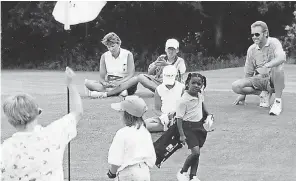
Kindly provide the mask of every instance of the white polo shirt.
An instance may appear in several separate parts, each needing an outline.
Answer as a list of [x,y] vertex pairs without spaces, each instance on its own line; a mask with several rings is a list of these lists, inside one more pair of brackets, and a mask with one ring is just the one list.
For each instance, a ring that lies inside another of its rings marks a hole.
[[177,101],[181,98],[184,88],[185,90],[185,85],[179,82],[180,81],[175,81],[175,85],[173,88],[169,89],[163,84],[159,85],[156,89],[158,93],[161,98],[162,104],[161,108],[161,112],[167,114],[174,112],[176,112]]
[[126,77],[128,73],[127,70],[127,66],[128,54],[131,52],[125,49],[121,48],[120,49],[120,53],[118,57],[116,58],[113,57],[110,51],[108,51],[104,53],[105,63],[106,67],[107,75],[111,75],[123,77]]
[[63,166],[63,158],[65,147],[77,134],[75,117],[71,113],[45,127],[39,126],[41,125],[36,126],[33,132],[17,132],[1,144],[2,160],[1,158],[2,181],[20,180],[25,181],[32,181],[36,180],[49,181],[64,181]]
[[119,166],[118,172],[122,170],[128,166],[144,162],[151,168],[154,166],[156,160],[156,156],[154,147],[151,135],[146,128],[142,125],[138,130],[135,126],[130,127],[126,126],[117,131],[109,150],[108,159],[108,163]]

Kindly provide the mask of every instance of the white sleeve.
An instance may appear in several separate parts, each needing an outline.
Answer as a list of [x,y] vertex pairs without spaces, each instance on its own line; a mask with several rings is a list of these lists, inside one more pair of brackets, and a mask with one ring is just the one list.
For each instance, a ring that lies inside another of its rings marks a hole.
[[121,166],[123,162],[124,150],[124,135],[121,130],[118,130],[116,134],[113,139],[112,143],[109,149],[108,158],[108,163],[111,164],[119,166]]
[[77,122],[75,116],[71,113],[69,113],[61,118],[61,119],[55,121],[43,129],[49,134],[53,137],[57,138],[62,144],[68,144],[71,140],[77,136]]
[[151,136],[150,132],[149,134],[150,136],[150,143],[151,143],[149,148],[150,152],[149,158],[146,160],[146,164],[151,168],[153,168],[154,164],[155,166],[156,159],[156,155],[155,150]]
[[179,60],[177,66],[177,70],[179,70],[181,75],[183,75],[186,71],[186,67],[185,62],[183,58],[179,58]]

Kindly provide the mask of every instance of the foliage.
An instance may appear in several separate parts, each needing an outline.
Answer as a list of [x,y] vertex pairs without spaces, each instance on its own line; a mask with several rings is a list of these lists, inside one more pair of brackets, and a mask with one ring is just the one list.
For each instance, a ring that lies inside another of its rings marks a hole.
[[[122,40],[122,47],[132,51],[134,55],[136,67],[140,71],[146,71],[149,64],[164,52],[165,41],[169,38],[176,38],[180,43],[180,56],[184,56],[186,62],[196,69],[204,69],[213,65],[223,64],[231,66],[241,65],[238,57],[243,57],[252,42],[249,38],[250,24],[259,19],[267,22],[273,36],[278,37],[287,33],[281,26],[292,23],[291,12],[295,11],[291,6],[296,2],[206,2],[202,1],[194,2],[168,2],[156,1],[152,2],[128,1],[109,1],[100,14],[93,22],[71,26],[71,31],[64,31],[62,25],[54,20],[52,13],[55,2],[48,2],[30,1],[28,2],[1,2],[2,32],[2,68],[11,68],[15,67],[49,69],[62,69],[69,62],[79,70],[98,70],[100,57],[106,49],[100,42],[101,38],[107,33],[112,31],[117,33]],[[285,47],[292,47],[293,42],[288,43],[292,37],[287,36],[287,42]]]
[[[296,10],[293,12],[294,18],[294,19],[292,23],[291,24],[286,26],[285,29],[287,31],[287,35],[285,36],[284,37],[283,46],[286,51],[288,55],[296,57],[296,25]],[[295,9],[296,9],[296,5],[295,4]]]

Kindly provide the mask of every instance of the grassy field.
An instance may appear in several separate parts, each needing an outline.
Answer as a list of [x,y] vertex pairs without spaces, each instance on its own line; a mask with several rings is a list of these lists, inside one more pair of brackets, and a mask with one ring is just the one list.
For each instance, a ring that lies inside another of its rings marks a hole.
[[[197,176],[203,181],[296,181],[296,112],[296,70],[296,65],[286,65],[286,88],[283,95],[284,111],[279,117],[268,116],[268,109],[258,107],[259,98],[255,96],[247,97],[247,106],[233,106],[232,103],[237,96],[231,90],[231,83],[238,78],[242,77],[243,68],[233,68],[202,72],[208,79],[208,85],[206,93],[206,103],[208,108],[215,116],[216,122],[215,126],[216,130],[210,133],[201,153],[200,164]],[[108,181],[106,174],[108,169],[107,159],[108,149],[115,133],[123,124],[120,119],[120,115],[110,108],[111,103],[119,101],[118,97],[109,98],[102,100],[83,97],[84,113],[84,118],[78,126],[78,135],[71,143],[71,180],[96,181]],[[46,125],[64,115],[67,110],[67,99],[63,72],[51,71],[1,71],[1,100],[9,95],[20,92],[27,92],[36,97],[40,106],[44,110],[39,120],[42,125]],[[176,173],[180,168],[190,151],[185,148],[175,153],[170,159],[166,161],[160,169],[156,168],[151,169],[152,181],[176,181]],[[153,94],[139,85],[138,94],[148,103],[149,110],[145,117],[153,116]],[[5,120],[1,109],[1,143],[16,131]],[[77,72],[77,80],[74,81],[83,96],[83,82],[84,78],[93,79],[99,74],[94,72]],[[65,151],[64,164],[65,175],[67,179],[67,151]],[[153,134],[153,140],[157,139],[161,134]]]

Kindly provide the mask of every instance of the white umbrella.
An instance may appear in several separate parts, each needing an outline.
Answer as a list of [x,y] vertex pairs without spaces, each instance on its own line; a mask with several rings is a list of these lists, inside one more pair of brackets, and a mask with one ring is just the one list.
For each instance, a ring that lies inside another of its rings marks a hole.
[[53,14],[55,20],[63,24],[64,24],[64,28],[65,30],[69,30],[70,29],[70,25],[74,25],[82,23],[85,23],[94,20],[98,15],[107,2],[105,1],[58,1],[55,6],[52,14]]
[[[60,23],[64,24],[64,29],[66,30],[70,30],[70,25],[75,25],[77,24],[89,22],[93,20],[97,17],[104,6],[106,5],[107,1],[57,1],[57,2],[52,13],[56,21],[60,22]],[[68,180],[70,181],[70,143],[69,141],[68,148]],[[68,114],[70,111],[69,90],[67,87],[67,102]],[[67,62],[67,66],[69,66],[68,61]]]

